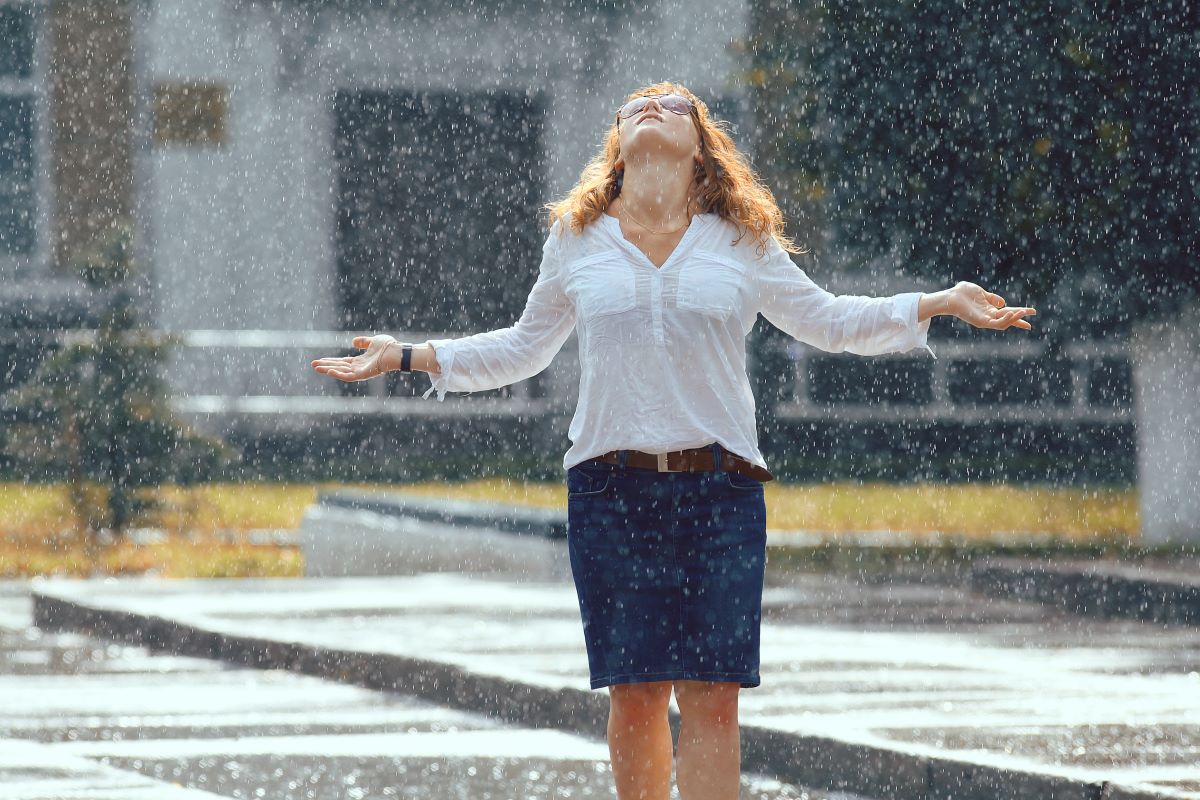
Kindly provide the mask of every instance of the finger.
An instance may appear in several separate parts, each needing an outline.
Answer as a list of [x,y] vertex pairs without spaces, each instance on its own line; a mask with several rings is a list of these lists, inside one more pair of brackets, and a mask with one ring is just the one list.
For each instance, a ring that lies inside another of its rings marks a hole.
[[370,337],[363,337],[354,337],[351,344],[355,347],[363,349],[369,347],[370,343]]
[[346,368],[352,365],[347,361],[329,359],[315,362],[312,365],[315,369]]
[[1018,311],[1010,309],[998,314],[992,321],[991,327],[1002,330],[1003,329],[1008,328]]
[[347,372],[351,373],[355,372],[352,364],[326,364],[313,367],[319,372],[327,373],[342,372]]
[[1029,309],[1020,309],[1008,323],[1006,327],[1017,327],[1026,330],[1031,330],[1032,328],[1031,324],[1023,319],[1022,317],[1028,314]]
[[985,291],[985,296],[989,303],[998,308],[1003,307],[1005,303],[1004,299],[997,294]]

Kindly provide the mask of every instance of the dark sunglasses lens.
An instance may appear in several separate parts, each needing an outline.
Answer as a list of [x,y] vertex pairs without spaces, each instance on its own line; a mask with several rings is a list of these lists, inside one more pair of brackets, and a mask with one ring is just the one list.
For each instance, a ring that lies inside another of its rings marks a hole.
[[648,98],[644,97],[639,97],[629,102],[622,107],[618,115],[622,118],[628,118],[641,111],[648,104]]
[[685,114],[689,113],[691,109],[691,102],[682,96],[674,95],[670,95],[659,99],[660,105],[664,108],[676,114]]
[[[655,98],[661,107],[676,114],[687,114],[692,110],[692,104],[688,99],[679,95],[671,94]],[[651,98],[644,96],[630,101],[622,107],[618,113],[621,119],[626,119],[642,111],[646,106]]]

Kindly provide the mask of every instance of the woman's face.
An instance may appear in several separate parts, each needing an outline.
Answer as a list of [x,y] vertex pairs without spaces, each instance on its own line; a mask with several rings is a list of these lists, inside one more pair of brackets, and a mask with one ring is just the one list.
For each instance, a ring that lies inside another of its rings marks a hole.
[[629,118],[619,120],[619,147],[618,168],[622,168],[627,159],[664,158],[671,160],[680,160],[690,157],[699,158],[700,138],[691,114],[678,114],[663,108],[656,98],[649,98],[646,106]]

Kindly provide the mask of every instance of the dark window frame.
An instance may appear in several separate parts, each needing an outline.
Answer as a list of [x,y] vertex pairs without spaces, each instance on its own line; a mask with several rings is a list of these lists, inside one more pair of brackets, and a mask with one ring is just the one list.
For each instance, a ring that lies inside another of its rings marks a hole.
[[[28,154],[30,161],[28,173],[23,179],[29,183],[21,195],[26,198],[29,217],[26,223],[28,241],[27,246],[10,251],[7,246],[0,244],[0,278],[9,280],[33,277],[44,272],[49,260],[49,238],[47,234],[50,190],[47,95],[45,73],[44,37],[46,11],[44,4],[31,0],[0,0],[0,14],[27,13],[29,42],[18,49],[24,51],[28,58],[25,68],[0,74],[0,100],[25,102],[28,109]],[[0,174],[0,203],[6,211],[12,206],[13,198],[8,195],[11,182],[22,180],[22,176]],[[0,233],[4,230],[0,219]]]

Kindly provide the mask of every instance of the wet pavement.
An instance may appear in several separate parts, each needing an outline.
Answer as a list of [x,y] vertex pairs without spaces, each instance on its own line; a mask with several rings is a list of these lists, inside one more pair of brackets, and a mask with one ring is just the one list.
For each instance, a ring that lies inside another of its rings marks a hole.
[[[83,798],[90,800],[185,800],[217,797],[295,799],[444,798],[584,798],[615,797],[605,742],[551,729],[523,727],[393,692],[381,692],[278,669],[250,669],[213,660],[172,655],[67,632],[45,632],[33,627],[29,582],[0,582],[0,800]],[[262,617],[300,629],[329,610],[296,607],[301,580],[252,584],[257,588],[244,596],[237,582],[160,584],[152,603],[186,609],[188,597],[232,600],[222,608],[239,620],[254,619],[254,602],[273,596],[274,610]],[[749,774],[743,780],[742,800],[855,800],[851,795],[807,790]],[[81,583],[95,599],[137,591],[141,581]]]
[[1085,560],[992,558],[985,560],[973,570],[971,586],[976,591],[994,596],[1031,600],[1051,604],[1077,613],[1109,618],[1124,617],[1148,622],[1190,625],[1200,627],[1200,562],[1190,558],[1182,558],[1166,563],[1160,560],[1127,561],[1120,559]]
[[[1055,797],[1137,797],[1132,787],[1161,796],[1200,797],[1200,629],[1083,617],[1043,605],[982,597],[955,586],[815,573],[776,577],[764,594],[763,686],[741,692],[742,726],[787,734],[794,754],[810,743],[831,760],[826,773],[873,769],[895,789],[877,796],[915,796],[978,797],[1010,796],[1029,775],[1058,778],[1080,791],[1055,790]],[[573,587],[560,582],[512,581],[499,576],[430,573],[402,577],[203,581],[43,582],[33,589],[74,604],[170,619],[169,627],[208,631],[237,642],[290,642],[338,654],[369,653],[405,660],[399,683],[434,663],[497,685],[587,696],[586,660]],[[872,781],[850,779],[827,787],[863,791]],[[157,765],[172,764],[166,751],[150,749]],[[817,787],[825,784],[784,773],[785,778]]]

